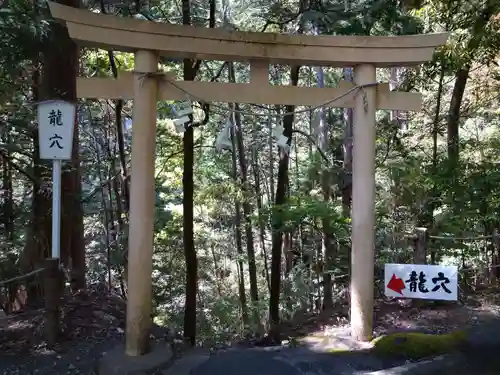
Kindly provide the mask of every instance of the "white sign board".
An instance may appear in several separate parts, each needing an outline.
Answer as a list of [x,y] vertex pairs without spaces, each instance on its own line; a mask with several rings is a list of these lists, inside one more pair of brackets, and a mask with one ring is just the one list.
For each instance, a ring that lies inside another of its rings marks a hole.
[[38,103],[39,150],[41,159],[57,160],[70,160],[72,151],[74,125],[75,123],[75,104],[63,101],[55,100]]
[[389,297],[410,298],[436,300],[447,300],[456,301],[458,298],[458,270],[456,266],[425,265],[407,264],[385,264],[385,294]]

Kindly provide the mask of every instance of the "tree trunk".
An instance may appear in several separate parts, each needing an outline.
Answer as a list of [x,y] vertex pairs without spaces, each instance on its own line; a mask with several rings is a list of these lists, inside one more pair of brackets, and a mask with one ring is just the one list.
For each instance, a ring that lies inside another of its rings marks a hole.
[[[79,170],[78,143],[78,123],[75,117],[72,160],[62,173],[61,259],[66,266],[71,262],[72,289],[79,289],[85,287],[85,255],[83,237],[83,215],[81,203],[81,188]],[[39,72],[35,67],[33,93],[36,100],[60,99],[76,103],[76,77],[78,65],[78,49],[76,45],[69,37],[66,29],[62,24],[54,23],[49,33],[49,37],[43,46],[43,67],[40,86]],[[37,181],[34,186],[33,209],[34,217],[32,222],[31,233],[21,256],[22,272],[32,269],[41,265],[41,261],[50,254],[51,230],[51,202],[49,188],[50,171],[46,162],[41,162],[39,158],[38,135],[36,130],[34,134],[34,174]],[[63,0],[61,4],[74,7],[79,7],[79,0]]]
[[[183,171],[183,237],[186,268],[186,289],[184,323],[184,336],[193,347],[196,343],[196,322],[198,263],[196,251],[194,244],[194,230],[193,226],[194,212],[194,172],[193,168],[194,158],[194,130],[192,126],[188,126],[184,134],[183,141],[184,160]],[[200,65],[199,61],[194,61],[186,58],[183,63],[183,76],[185,81],[190,81],[194,80]],[[190,0],[182,0],[182,7],[183,25],[191,25],[191,15]],[[209,28],[215,27],[215,9],[216,5],[215,0],[210,0],[210,9]],[[191,123],[193,120],[192,115],[190,117]]]
[[266,282],[269,292],[270,290],[270,275],[268,265],[268,257],[266,249],[266,225],[262,219],[262,208],[263,210],[262,197],[261,184],[259,168],[259,161],[257,152],[256,148],[252,148],[252,169],[254,178],[256,202],[258,214],[259,230],[259,237],[260,245],[262,253],[264,268]]
[[[43,259],[50,255],[51,232],[51,204],[49,186],[50,172],[48,168],[48,163],[39,159],[39,151],[38,130],[36,129],[32,132],[33,142],[33,173],[34,177],[32,205],[32,216],[26,242],[20,256],[20,271],[24,274],[42,266]],[[38,102],[40,99],[40,71],[41,67],[39,62],[35,60],[32,81],[33,102]],[[41,285],[35,282],[28,282],[26,286],[27,292],[28,304],[35,304],[40,295]]]
[[466,85],[470,69],[471,67],[467,66],[458,70],[455,76],[455,83],[450,103],[450,106],[448,114],[448,121],[447,125],[448,129],[448,139],[447,143],[448,147],[448,156],[451,166],[456,167],[458,163],[459,155],[459,129],[460,109]]
[[[106,188],[102,188],[100,193],[101,199],[101,208],[103,212],[103,218],[102,216],[103,223],[105,240],[106,250],[106,263],[107,279],[108,285],[110,292],[113,288],[112,280],[111,263],[111,255],[110,232],[110,221],[109,216],[112,216],[113,208],[112,201],[110,201],[110,206],[109,211],[105,194]],[[99,184],[102,185],[104,180],[101,165],[101,156],[102,146],[100,141],[96,141],[94,145],[96,152],[96,163],[97,175],[99,179]],[[91,124],[92,133],[95,140],[99,140],[99,136],[96,133],[95,129],[96,127]],[[106,141],[108,140],[106,136]]]
[[[346,108],[344,111],[344,128],[343,153],[343,167],[342,190],[342,210],[343,216],[347,218],[350,217],[351,210],[352,190],[352,169],[353,129],[353,112],[352,108]],[[353,77],[352,68],[343,68],[343,79],[352,83]]]
[[[240,110],[239,106],[236,102],[234,105],[235,110],[234,115],[234,133],[239,162],[240,174],[244,198],[242,202],[243,213],[245,222],[246,248],[247,248],[249,278],[250,282],[250,293],[253,305],[253,313],[254,323],[258,323],[259,318],[257,309],[259,297],[258,296],[257,273],[254,246],[253,231],[251,219],[252,210],[250,202],[250,196],[251,190],[248,183],[248,179],[247,162],[244,147]],[[229,63],[229,82],[236,82],[233,63]]]
[[[74,131],[71,163],[63,170],[61,181],[62,197],[61,232],[61,261],[67,265],[71,261],[71,285],[73,290],[85,288],[85,253],[83,233],[83,213],[81,199],[81,189],[79,151],[79,136],[78,121],[74,118]],[[66,28],[61,24],[55,22],[52,26],[50,42],[46,43],[44,47],[44,61],[42,75],[42,91],[43,99],[60,99],[76,103],[76,79],[78,68],[78,47],[69,37]],[[77,8],[79,8],[79,0],[59,0],[61,4]]]
[[[273,155],[274,153],[273,144],[272,121],[270,117],[268,121],[269,129],[269,136],[268,140],[269,144],[269,151],[268,149],[269,155],[269,190],[268,198],[273,203],[275,199],[274,195],[275,181],[275,174],[274,163],[275,163]],[[281,122],[281,118],[277,118],[278,126]]]
[[471,56],[470,60],[465,62],[457,71],[455,77],[455,83],[449,108],[447,128],[448,132],[448,156],[452,169],[455,169],[458,164],[459,156],[459,131],[460,109],[468,78],[473,61],[472,60],[481,44],[485,34],[485,28],[496,9],[497,0],[488,0],[484,7],[479,13],[472,27],[471,34],[471,38],[467,44],[466,50]]
[[[118,145],[121,174],[121,178],[120,179],[122,187],[121,194],[116,196],[117,202],[117,212],[119,223],[122,219],[122,212],[124,211],[127,216],[130,206],[130,201],[128,172],[126,163],[125,150],[125,145],[123,132],[122,113],[124,102],[121,98],[115,101],[115,118],[116,142]],[[113,51],[108,49],[108,55],[111,72],[116,80],[118,77],[118,71]],[[100,0],[101,9],[101,13],[106,14],[105,2],[104,0]],[[141,1],[136,1],[136,13],[140,13],[141,7]],[[119,224],[119,231],[123,230],[123,226]],[[124,203],[124,210],[121,209],[122,203],[122,198]],[[118,186],[115,182],[113,186]]]
[[[280,318],[279,313],[279,308],[281,285],[281,259],[283,236],[281,229],[274,228],[272,236],[272,250],[271,273],[271,290],[269,304],[269,311],[271,327],[270,338],[277,343],[281,341],[279,329]],[[286,203],[286,192],[288,177],[289,157],[288,153],[281,150],[279,155],[280,159],[279,161],[275,201],[276,206],[280,206]],[[293,114],[289,114],[284,117],[284,134],[288,139],[288,143],[291,144],[294,116]],[[291,86],[297,86],[300,67],[296,66],[291,69]],[[289,105],[285,107],[287,113],[293,113],[296,107]]]
[[[437,175],[438,151],[438,138],[440,121],[440,117],[443,92],[445,73],[445,69],[442,65],[439,78],[436,99],[436,105],[433,122],[432,133],[433,144],[432,161],[432,166],[433,174]],[[418,220],[417,224],[422,227],[432,230],[434,223],[434,210],[438,207],[440,194],[435,182],[434,183],[428,198],[426,202],[424,211],[422,217]],[[434,246],[430,250],[431,264],[435,264],[436,260],[436,250]]]
[[0,154],[0,160],[2,163],[2,179],[3,201],[3,215],[2,213],[5,240],[10,242],[14,240],[14,206],[13,199],[12,170],[9,162],[10,158],[10,154],[8,150],[8,147],[11,143],[10,128],[5,124],[2,125],[4,134],[2,135],[3,143],[7,146],[5,150]]
[[[186,293],[184,323],[184,336],[194,347],[196,338],[196,309],[197,277],[198,261],[194,243],[193,213],[194,207],[194,175],[193,171],[194,153],[194,130],[190,125],[184,134],[183,140],[184,154],[183,189],[183,236],[186,267]],[[194,80],[196,73],[193,71],[191,59],[184,61],[184,80]]]
[[[120,240],[124,226],[122,203],[122,199],[125,194],[125,191],[120,192],[118,185],[117,169],[116,162],[116,142],[113,142],[113,150],[110,146],[110,138],[119,138],[120,136],[113,131],[111,116],[111,106],[107,106],[107,113],[105,124],[110,133],[106,132],[106,141],[105,145],[107,153],[107,160],[110,166],[108,176],[108,186],[110,206],[110,222],[112,231],[111,238],[116,251],[122,251],[122,245]],[[117,104],[114,114],[115,116],[115,121],[120,122],[121,124],[121,110]],[[128,266],[127,255],[125,252],[124,254],[123,265],[126,270]],[[116,200],[116,225],[115,222],[115,214],[113,200]],[[116,122],[114,127],[116,130]]]
[[[335,256],[335,248],[331,240],[332,234],[330,230],[331,225],[327,217],[322,217],[322,248],[324,261],[323,280],[323,302],[322,306],[324,310],[329,310],[333,308],[332,279],[331,273]],[[326,155],[328,154],[329,135],[328,130],[328,125],[325,117],[323,108],[319,108],[318,111],[319,120],[317,132],[318,138],[318,145],[322,152]],[[323,199],[327,205],[331,196],[329,166],[323,166],[321,173],[321,186]],[[320,88],[324,87],[323,71],[321,67],[317,67],[316,72],[318,84]]]
[[[243,253],[242,245],[241,222],[241,211],[240,202],[235,198],[235,238],[238,257],[237,263],[238,265],[238,279],[239,295],[242,312],[242,320],[245,327],[248,327],[248,309],[244,276]],[[232,127],[231,129],[231,134],[232,150],[231,154],[232,158],[232,172],[235,183],[237,183],[237,172],[236,149],[235,133]]]

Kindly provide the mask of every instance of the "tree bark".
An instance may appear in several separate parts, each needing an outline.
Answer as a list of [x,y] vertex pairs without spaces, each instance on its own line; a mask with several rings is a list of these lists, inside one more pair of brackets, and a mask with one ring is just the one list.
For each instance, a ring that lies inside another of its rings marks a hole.
[[[194,230],[193,226],[194,214],[194,172],[193,168],[194,158],[194,130],[192,126],[188,126],[184,134],[183,141],[184,158],[183,173],[183,237],[186,266],[186,289],[184,323],[184,336],[193,347],[196,343],[196,320],[198,265],[196,250],[194,246]],[[194,80],[198,71],[200,65],[200,61],[194,61],[186,58],[183,63],[183,72],[184,80],[189,81]],[[191,15],[190,0],[182,0],[182,7],[183,25],[191,25]],[[214,29],[215,25],[216,4],[215,0],[210,0],[210,10],[209,27]],[[191,122],[194,120],[191,115]]]
[[[81,202],[81,184],[79,170],[80,166],[78,152],[78,123],[75,117],[72,159],[68,166],[63,170],[62,177],[61,253],[61,260],[66,266],[71,265],[71,283],[72,289],[85,288],[85,255],[83,237],[83,214]],[[40,90],[36,89],[37,100],[59,99],[76,103],[76,78],[78,66],[78,47],[69,37],[66,29],[63,24],[53,23],[46,43],[42,46],[43,56],[43,64]],[[30,254],[31,259],[26,262],[29,268],[33,267],[49,254],[51,235],[51,206],[50,195],[45,181],[44,186],[35,186],[35,195],[33,201],[35,216],[33,220],[32,235],[33,240],[29,239],[25,248]],[[47,181],[50,174],[45,162],[41,163],[38,154],[38,134],[34,137],[35,147],[35,176],[41,180]],[[61,0],[61,4],[73,7],[79,7],[79,0]]]
[[[279,309],[281,285],[281,257],[282,251],[283,233],[280,228],[273,228],[272,240],[271,281],[271,290],[269,304],[269,311],[271,327],[270,334],[271,339],[276,342],[281,342],[279,326],[280,322]],[[279,161],[275,201],[276,206],[280,206],[286,203],[286,194],[288,177],[289,159],[288,153],[281,150],[279,155],[280,159]],[[286,108],[286,112],[291,114],[286,115],[283,120],[284,126],[284,134],[288,139],[288,143],[291,144],[292,133],[294,120],[294,106],[288,105]],[[297,86],[300,66],[293,66],[291,72],[291,86]]]
[[[332,279],[331,272],[335,256],[335,248],[331,238],[332,234],[330,230],[331,225],[330,221],[326,216],[321,219],[322,225],[322,247],[324,263],[323,278],[323,310],[329,310],[333,308]],[[322,152],[327,156],[328,150],[329,138],[328,125],[325,117],[323,108],[319,108],[318,111],[319,120],[317,132],[318,136],[318,145]],[[322,168],[320,179],[323,199],[327,205],[329,201],[331,193],[330,184],[330,173],[328,165]],[[319,87],[324,87],[323,78],[323,71],[321,67],[317,67],[317,79]]]
[[[248,182],[248,178],[247,161],[244,148],[242,127],[239,104],[235,103],[234,122],[234,134],[238,157],[240,172],[240,178],[242,185],[244,198],[242,204],[245,226],[246,244],[248,260],[248,266],[250,285],[250,293],[253,305],[254,320],[258,318],[257,304],[259,299],[258,294],[257,273],[254,246],[253,231],[251,217],[252,208],[249,200],[251,191]],[[230,62],[229,67],[229,78],[230,82],[236,82],[235,77],[234,66]],[[258,323],[256,320],[254,323]]]
[[[190,344],[194,346],[196,341],[196,310],[197,280],[198,261],[195,247],[194,246],[194,230],[193,226],[194,214],[194,175],[193,171],[194,153],[194,130],[190,125],[184,134],[183,140],[184,156],[183,187],[183,236],[186,267],[186,293],[184,323],[184,337],[189,340]],[[184,80],[194,80],[196,73],[193,69],[193,65],[191,59],[184,61]]]
[[[244,274],[243,255],[241,225],[241,205],[238,199],[235,199],[235,238],[238,257],[237,263],[238,267],[238,281],[239,295],[242,313],[242,322],[246,328],[248,325],[248,310]],[[232,150],[231,154],[232,162],[232,170],[234,182],[237,183],[237,165],[235,133],[233,128],[231,128],[231,134]]]
[[448,120],[447,124],[448,134],[448,156],[450,165],[453,170],[457,167],[459,159],[459,131],[460,109],[470,71],[473,63],[473,59],[484,38],[486,32],[485,28],[491,18],[494,14],[497,6],[496,0],[488,0],[484,7],[479,13],[472,27],[471,34],[471,38],[467,44],[466,48],[466,52],[470,54],[471,58],[466,61],[457,71],[455,77],[455,83],[448,113]]
[[[20,271],[24,274],[43,266],[43,260],[50,255],[51,231],[51,203],[48,182],[50,175],[47,162],[40,160],[39,151],[38,128],[32,131],[33,143],[33,170],[34,180],[33,184],[32,215],[30,226],[26,242],[20,256]],[[33,102],[37,102],[40,100],[41,66],[39,61],[33,61],[34,69],[32,77],[32,83]],[[40,295],[41,287],[38,283],[33,282],[26,285],[27,290],[28,304],[35,304]]]
[[260,184],[260,175],[259,170],[257,153],[255,149],[253,149],[252,156],[252,169],[254,174],[255,192],[258,213],[259,229],[259,236],[262,253],[266,283],[270,293],[270,275],[268,265],[268,257],[267,253],[265,239],[266,241],[266,226],[262,218],[262,194]]
[[6,241],[14,241],[14,210],[13,195],[12,174],[12,170],[9,162],[10,158],[10,154],[7,147],[11,144],[10,128],[6,124],[2,124],[3,130],[2,139],[7,148],[0,153],[0,160],[2,164],[2,174],[3,206],[2,204],[3,212],[3,224],[5,233],[4,234]]

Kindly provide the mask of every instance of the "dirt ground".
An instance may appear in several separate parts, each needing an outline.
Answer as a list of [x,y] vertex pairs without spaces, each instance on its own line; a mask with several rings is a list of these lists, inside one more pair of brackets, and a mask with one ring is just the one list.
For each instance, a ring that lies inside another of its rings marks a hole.
[[[458,329],[462,329],[491,321],[492,319],[500,317],[500,290],[496,289],[481,291],[464,298],[464,302],[396,300],[380,299],[376,301],[374,319],[374,336],[397,332],[408,332],[445,333]],[[332,312],[299,317],[292,322],[284,324],[282,331],[285,337],[300,338],[307,336],[327,336],[335,333],[335,328],[348,327],[348,306],[344,306]]]
[[[61,324],[62,334],[61,346],[66,345],[76,340],[91,340],[93,336],[103,336],[123,333],[125,317],[125,303],[120,297],[107,294],[96,288],[80,292],[71,296],[67,296],[63,304]],[[43,339],[44,327],[44,309],[17,313],[0,318],[0,353],[15,355],[32,351],[44,350],[45,344]]]
[[[67,297],[62,314],[62,323],[63,333],[60,345],[56,348],[48,349],[43,340],[43,309],[0,318],[0,374],[28,374],[34,368],[41,374],[74,374],[90,373],[97,359],[123,339],[125,319],[125,303],[119,296],[109,295],[98,287]],[[434,332],[448,332],[458,328],[462,329],[492,320],[500,315],[500,290],[490,290],[475,294],[466,299],[464,303],[426,303],[418,307],[412,305],[410,301],[392,300],[378,300],[375,309],[375,335],[405,331]],[[308,337],[316,337],[331,338],[348,335],[348,323],[347,308],[343,307],[329,313],[302,316],[289,323],[284,324],[282,331],[284,338],[297,339]],[[163,336],[168,330],[160,330],[155,336]]]

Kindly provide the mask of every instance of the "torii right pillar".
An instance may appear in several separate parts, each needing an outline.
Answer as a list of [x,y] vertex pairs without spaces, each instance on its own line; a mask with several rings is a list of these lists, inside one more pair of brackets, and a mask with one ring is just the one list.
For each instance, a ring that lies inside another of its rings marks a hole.
[[[351,296],[351,309],[350,313],[352,336],[357,341],[368,341],[372,340],[373,324],[374,276],[375,205],[375,154],[376,134],[375,129],[376,117],[376,86],[364,87],[356,93],[355,106],[353,113],[353,150],[352,173],[352,197],[351,282],[350,292]],[[357,86],[376,82],[376,66],[367,64],[354,67],[354,81]]]

